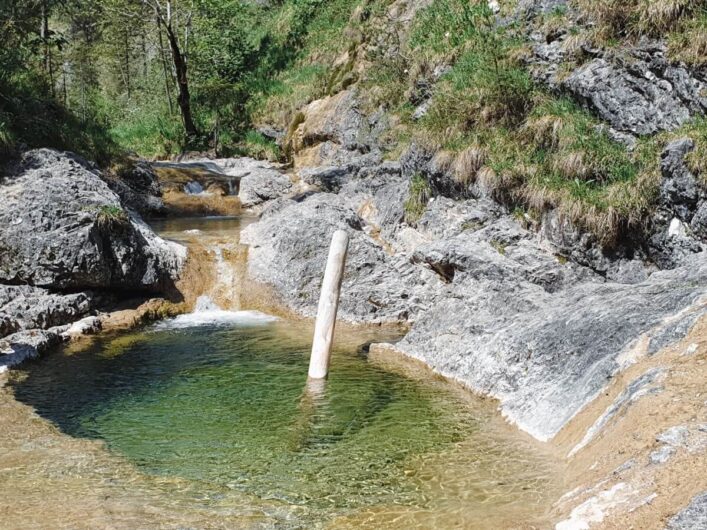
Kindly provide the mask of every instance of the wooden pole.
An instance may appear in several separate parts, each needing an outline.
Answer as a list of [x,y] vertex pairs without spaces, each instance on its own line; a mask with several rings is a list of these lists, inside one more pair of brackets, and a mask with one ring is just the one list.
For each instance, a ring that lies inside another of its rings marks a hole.
[[340,292],[349,240],[348,234],[342,230],[338,230],[333,235],[322,286],[314,334],[312,350],[308,375],[310,379],[324,379],[328,376],[329,365]]

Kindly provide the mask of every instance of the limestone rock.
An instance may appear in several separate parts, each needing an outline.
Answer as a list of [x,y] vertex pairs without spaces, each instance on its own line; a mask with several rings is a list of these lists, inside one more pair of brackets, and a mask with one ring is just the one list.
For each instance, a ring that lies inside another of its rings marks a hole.
[[0,259],[0,282],[31,285],[56,289],[85,289],[96,288],[158,291],[169,288],[179,271],[186,251],[182,246],[162,240],[135,215],[125,212],[119,198],[102,179],[95,167],[72,154],[46,149],[26,152],[16,169],[0,181],[0,193],[4,199],[0,205]]
[[654,215],[652,221],[652,233],[649,238],[647,247],[652,260],[661,268],[669,268],[677,266],[690,256],[702,250],[707,242],[707,231],[703,228],[704,220],[707,216],[707,193],[687,167],[684,157],[694,149],[694,142],[687,137],[670,143],[661,155],[662,178],[660,192],[660,206]]
[[367,135],[369,131],[367,121],[358,108],[358,103],[355,92],[351,90],[346,90],[337,94],[313,102],[303,109],[304,121],[298,128],[294,135],[294,145],[296,150],[322,142],[331,141],[351,151],[368,149]]
[[144,216],[162,216],[167,212],[162,197],[162,191],[157,177],[151,165],[143,161],[139,161],[116,177],[103,175],[110,188],[118,195],[125,206],[134,210]]
[[9,286],[0,284],[0,315],[4,315],[15,324],[0,335],[3,336],[20,329],[27,330],[36,328],[45,329],[75,321],[87,314],[94,306],[93,294],[83,292],[66,294],[52,293],[45,289],[28,286]]
[[318,187],[321,191],[336,192],[340,189],[346,179],[350,174],[348,167],[334,166],[325,166],[321,167],[307,168],[299,171],[299,177],[304,183]]
[[272,285],[290,307],[306,316],[315,316],[320,286],[332,234],[337,229],[345,229],[350,235],[349,252],[342,290],[339,317],[348,320],[362,322],[396,322],[411,319],[426,306],[429,291],[440,283],[433,273],[420,270],[404,259],[387,256],[384,250],[363,232],[360,218],[345,199],[333,194],[318,194],[299,202],[289,201],[274,211],[265,212],[260,222],[247,226],[240,240],[250,245],[248,271],[250,278]]
[[665,324],[664,319],[698,303],[707,286],[707,262],[704,255],[698,255],[682,267],[669,271],[656,272],[639,284],[627,285],[589,281],[552,293],[513,274],[507,276],[500,267],[485,265],[486,269],[456,272],[452,284],[454,296],[440,296],[432,308],[419,318],[398,347],[408,354],[423,361],[445,375],[461,381],[477,391],[500,398],[504,413],[522,428],[540,439],[549,439],[606,384],[607,380],[620,368],[619,354],[632,348],[634,340],[642,334],[659,331]]
[[683,66],[671,64],[665,56],[665,47],[661,44],[648,42],[633,50],[629,59],[623,60],[607,56],[597,58],[571,73],[562,84],[563,88],[584,102],[615,129],[638,135],[644,135],[677,128],[693,116],[707,111],[707,98],[703,93],[706,87],[704,83],[690,74]]
[[674,213],[679,218],[684,221],[690,221],[702,192],[696,178],[688,169],[684,159],[686,155],[694,149],[694,142],[689,138],[682,138],[671,143],[666,147],[661,156],[661,168],[663,177],[660,191],[662,205]]
[[32,330],[28,331],[21,331],[0,339],[0,374],[8,369],[18,365],[27,360],[35,358],[61,343],[63,339],[59,334],[49,330]]
[[669,520],[665,530],[693,530],[707,528],[707,491],[695,496],[685,508]]
[[292,186],[289,177],[274,169],[258,168],[252,168],[240,181],[239,196],[242,206],[249,208],[260,204],[266,201],[275,199],[284,195],[290,191]]

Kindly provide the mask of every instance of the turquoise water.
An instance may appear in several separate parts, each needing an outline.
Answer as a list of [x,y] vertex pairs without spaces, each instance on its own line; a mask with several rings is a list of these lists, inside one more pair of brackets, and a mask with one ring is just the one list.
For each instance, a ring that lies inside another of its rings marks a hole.
[[[89,347],[50,356],[28,367],[27,376],[15,384],[15,395],[72,436],[104,440],[112,451],[124,456],[147,476],[178,477],[193,485],[201,503],[222,505],[232,491],[260,501],[291,508],[304,528],[334,518],[389,507],[455,514],[493,509],[537,511],[550,477],[546,462],[512,437],[503,439],[489,429],[493,414],[487,405],[470,399],[466,393],[436,377],[414,377],[369,359],[361,342],[392,337],[362,333],[340,340],[332,362],[332,375],[322,387],[306,389],[309,326],[291,322],[271,322],[238,313],[230,320],[190,327],[190,317],[115,337],[98,339]],[[381,521],[381,527],[399,527]]]

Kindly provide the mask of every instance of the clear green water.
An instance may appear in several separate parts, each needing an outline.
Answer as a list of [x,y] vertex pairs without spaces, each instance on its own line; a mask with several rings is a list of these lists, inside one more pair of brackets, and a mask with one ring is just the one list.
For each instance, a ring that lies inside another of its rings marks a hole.
[[340,517],[390,507],[430,511],[448,510],[450,514],[466,510],[509,509],[513,507],[536,513],[550,478],[544,458],[530,454],[528,447],[491,429],[493,414],[487,405],[470,401],[467,394],[440,379],[412,377],[373,361],[356,345],[376,337],[360,333],[352,339],[343,336],[333,359],[331,377],[321,389],[305,390],[310,326],[292,322],[258,323],[226,320],[216,324],[177,328],[163,325],[111,338],[101,338],[82,350],[53,355],[29,366],[26,377],[15,383],[15,395],[72,436],[105,440],[111,450],[122,455],[148,476],[178,477],[193,485],[200,505],[226,505],[231,492],[287,508],[288,527],[307,527]]

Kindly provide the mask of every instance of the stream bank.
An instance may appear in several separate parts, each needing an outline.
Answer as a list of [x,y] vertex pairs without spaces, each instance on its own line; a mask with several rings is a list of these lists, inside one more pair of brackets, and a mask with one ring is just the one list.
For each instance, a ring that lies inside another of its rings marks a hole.
[[[519,521],[545,525],[548,504],[558,488],[556,456],[541,444],[511,427],[496,414],[494,402],[479,399],[417,364],[366,353],[366,343],[396,341],[400,331],[383,327],[338,328],[333,372],[324,391],[303,394],[311,327],[309,320],[263,320],[239,294],[247,291],[240,282],[238,251],[238,232],[247,218],[165,220],[154,225],[162,236],[189,244],[190,254],[200,246],[211,255],[213,268],[222,270],[214,283],[201,283],[210,304],[197,303],[194,312],[134,331],[99,335],[68,344],[63,350],[13,372],[0,397],[3,415],[19,425],[2,439],[2,469],[23,469],[7,473],[7,490],[0,507],[9,523],[31,522],[40,528],[63,508],[67,528],[156,526],[167,528],[423,528],[435,525],[483,529],[514,526]],[[57,494],[55,482],[36,480],[37,466],[49,476],[72,475]],[[82,520],[82,506],[94,511]],[[39,498],[46,509],[32,510]],[[33,442],[23,448],[16,446],[23,439]]]
[[[277,168],[252,168],[244,172],[251,186],[238,190],[254,197],[242,240],[226,232],[205,237],[181,219],[161,223],[166,236],[190,245],[190,251],[173,283],[179,294],[174,302],[153,301],[145,307],[147,315],[158,317],[191,310],[204,292],[228,308],[246,307],[302,317],[314,316],[319,280],[331,232],[340,227],[350,232],[352,242],[340,313],[344,320],[359,325],[397,324],[411,329],[395,346],[374,346],[371,352],[389,359],[393,351],[414,357],[475,392],[497,398],[506,417],[559,450],[571,466],[566,474],[568,494],[556,504],[552,517],[562,529],[590,525],[621,529],[627,521],[641,520],[651,528],[661,528],[706,487],[703,476],[689,471],[703,459],[704,400],[699,398],[705,362],[703,334],[705,263],[703,254],[686,254],[682,266],[663,271],[620,259],[614,263],[622,275],[607,277],[588,266],[562,259],[544,230],[536,232],[489,198],[456,201],[438,196],[415,225],[407,224],[402,206],[409,181],[404,165],[388,162],[359,165],[353,162],[347,166],[316,168],[286,174]],[[235,286],[248,284],[249,301],[226,296]],[[640,423],[655,405],[667,412],[646,426]],[[186,248],[158,238],[160,248]],[[97,224],[103,210],[98,209],[87,221]],[[135,324],[134,313],[126,313],[122,323]],[[219,269],[219,262],[233,272],[231,279]],[[35,333],[42,337],[57,333],[50,328]],[[680,494],[670,493],[674,483],[681,483]],[[76,296],[76,292],[57,294],[47,289],[51,296]],[[610,457],[618,445],[620,457]],[[262,180],[264,192],[256,192]],[[229,161],[237,169],[239,160]]]

